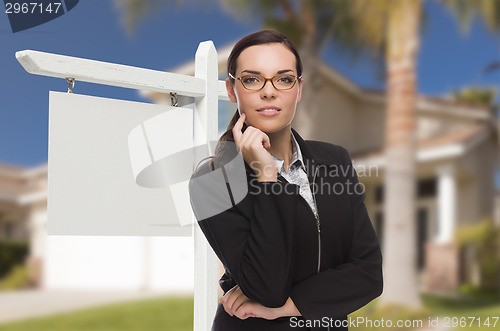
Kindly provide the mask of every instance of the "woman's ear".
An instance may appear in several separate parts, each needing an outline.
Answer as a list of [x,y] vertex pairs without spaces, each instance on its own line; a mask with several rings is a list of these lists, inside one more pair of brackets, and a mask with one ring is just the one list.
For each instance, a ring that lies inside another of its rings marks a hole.
[[230,78],[227,78],[225,82],[226,82],[226,88],[230,101],[234,102],[232,103],[237,103],[237,99],[236,98],[233,84],[231,82]]

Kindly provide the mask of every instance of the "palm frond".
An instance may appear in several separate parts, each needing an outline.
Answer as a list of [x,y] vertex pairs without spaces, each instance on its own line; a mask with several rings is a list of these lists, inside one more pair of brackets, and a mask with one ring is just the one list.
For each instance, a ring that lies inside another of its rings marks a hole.
[[465,34],[469,31],[472,23],[477,16],[483,19],[487,27],[492,31],[500,31],[500,2],[497,0],[440,0],[455,16],[459,22],[460,30]]

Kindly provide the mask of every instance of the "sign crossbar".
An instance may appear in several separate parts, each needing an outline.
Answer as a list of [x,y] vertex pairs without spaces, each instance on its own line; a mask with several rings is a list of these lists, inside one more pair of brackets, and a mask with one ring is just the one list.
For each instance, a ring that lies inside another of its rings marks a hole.
[[[31,50],[16,51],[16,58],[28,73],[39,75],[66,79],[71,78],[81,82],[86,82],[161,93],[174,93],[189,97],[201,97],[205,95],[206,88],[204,79],[197,77],[173,73],[118,64],[49,53]],[[227,94],[224,81],[218,81],[217,91],[219,100],[229,100]]]

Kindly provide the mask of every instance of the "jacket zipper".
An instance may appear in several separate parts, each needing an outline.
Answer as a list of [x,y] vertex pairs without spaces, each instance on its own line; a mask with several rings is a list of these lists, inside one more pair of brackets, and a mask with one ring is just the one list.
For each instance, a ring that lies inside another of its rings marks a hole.
[[[318,212],[314,213],[317,225],[318,237],[318,262],[317,273],[321,272],[320,271],[321,253],[321,233],[320,220]],[[318,209],[318,205],[317,204],[315,195],[314,190],[311,190],[312,195],[316,206],[316,209]],[[317,171],[317,167],[315,167],[314,175],[312,185],[313,183],[314,186],[316,177]]]
[[[318,275],[320,271],[321,261],[321,231],[319,213],[314,211],[304,198],[300,195],[300,199],[301,197],[314,215],[316,220],[318,236],[318,260],[317,273]],[[318,209],[318,205],[317,204],[315,195],[314,190],[311,189],[311,193],[313,197],[314,202],[316,206],[316,209]],[[317,167],[315,167],[313,179],[312,184],[315,184],[315,181],[317,173]],[[327,330],[329,331],[330,329],[329,324]],[[278,179],[280,182],[282,181]]]
[[[311,206],[309,204],[305,199],[305,198],[300,195],[299,196],[305,203],[309,208],[313,214],[315,218],[317,227],[318,239],[318,256],[317,273],[321,272],[320,271],[321,251],[321,231],[319,214],[313,210]],[[311,193],[313,197],[314,202],[316,206],[316,210],[318,207],[315,195],[313,190],[311,188]],[[315,168],[312,184],[314,185],[317,172],[317,168]],[[310,189],[311,187],[311,182],[310,184]]]
[[[317,273],[318,275],[320,271],[321,261],[321,231],[319,214],[320,213],[316,212],[314,213],[317,224],[318,238],[318,262]],[[318,204],[317,204],[315,195],[314,190],[311,189],[311,193],[313,197],[316,208],[318,211]],[[317,171],[317,167],[315,167],[315,169],[312,183],[314,186],[316,177]],[[330,329],[329,324],[327,330],[330,331]]]

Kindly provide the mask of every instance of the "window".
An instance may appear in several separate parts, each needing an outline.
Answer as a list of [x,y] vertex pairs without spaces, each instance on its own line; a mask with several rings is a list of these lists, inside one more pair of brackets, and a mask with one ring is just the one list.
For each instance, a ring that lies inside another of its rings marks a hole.
[[[416,189],[417,191],[417,198],[421,198],[434,197],[437,195],[437,183],[435,178],[424,179],[418,180]],[[384,199],[384,186],[385,185],[381,184],[376,186],[375,191],[375,204],[379,204],[383,203]]]
[[418,270],[423,270],[425,266],[425,243],[427,242],[428,222],[428,212],[427,208],[418,208],[417,213],[417,266]]
[[436,178],[430,178],[428,179],[423,179],[418,181],[417,186],[417,197],[419,198],[432,197],[436,196],[437,192]]

